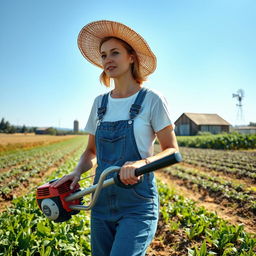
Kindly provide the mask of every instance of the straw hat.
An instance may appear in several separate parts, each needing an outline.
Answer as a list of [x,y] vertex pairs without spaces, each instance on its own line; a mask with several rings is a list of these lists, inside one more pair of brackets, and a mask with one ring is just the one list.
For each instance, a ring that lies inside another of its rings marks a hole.
[[128,43],[136,52],[139,60],[139,64],[141,75],[145,77],[154,72],[156,68],[156,58],[145,40],[137,33],[133,30],[127,26],[121,23],[113,21],[104,20],[100,20],[88,24],[82,28],[78,36],[78,46],[82,54],[88,61],[97,66],[103,69],[101,61],[101,55],[99,51],[99,47],[101,40],[105,37],[113,36],[121,39]]

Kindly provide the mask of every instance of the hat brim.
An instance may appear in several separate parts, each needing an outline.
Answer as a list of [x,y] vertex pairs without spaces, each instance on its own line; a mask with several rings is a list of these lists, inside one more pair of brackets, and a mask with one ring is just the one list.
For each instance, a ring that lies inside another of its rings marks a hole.
[[147,77],[147,76],[155,71],[157,62],[155,56],[148,45],[146,41],[136,32],[127,26],[121,23],[113,21],[103,20],[92,22],[82,28],[78,36],[78,46],[82,54],[88,61],[97,66],[103,69],[99,47],[101,40],[105,37],[113,36],[121,39],[128,43],[136,52],[139,60],[139,66],[140,72],[143,77]]

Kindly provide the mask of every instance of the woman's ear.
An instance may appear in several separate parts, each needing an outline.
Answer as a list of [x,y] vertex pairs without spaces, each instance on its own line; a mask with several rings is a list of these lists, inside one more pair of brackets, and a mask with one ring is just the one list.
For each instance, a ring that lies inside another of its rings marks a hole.
[[130,55],[130,62],[131,64],[134,63],[134,56],[132,55]]

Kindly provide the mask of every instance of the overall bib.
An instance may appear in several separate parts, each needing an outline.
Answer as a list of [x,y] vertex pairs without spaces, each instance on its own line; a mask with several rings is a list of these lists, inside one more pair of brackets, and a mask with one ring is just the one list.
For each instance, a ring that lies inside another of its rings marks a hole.
[[[157,226],[159,205],[158,194],[153,173],[144,174],[140,182],[133,187],[128,189],[119,187],[115,185],[107,187],[102,190],[96,203],[91,212],[91,244],[93,256],[144,256],[148,246],[152,240],[155,234]],[[98,110],[98,123],[96,131],[95,138],[97,157],[97,166],[94,184],[97,183],[100,175],[104,170],[110,166],[121,166],[128,161],[134,161],[142,159],[136,144],[134,133],[134,120],[139,113],[142,103],[148,89],[142,88],[139,92],[134,103],[130,109],[130,119],[117,121],[113,122],[103,121],[104,114],[106,113],[109,93],[105,94],[102,99],[101,106]],[[111,178],[115,174],[111,173],[107,178]]]

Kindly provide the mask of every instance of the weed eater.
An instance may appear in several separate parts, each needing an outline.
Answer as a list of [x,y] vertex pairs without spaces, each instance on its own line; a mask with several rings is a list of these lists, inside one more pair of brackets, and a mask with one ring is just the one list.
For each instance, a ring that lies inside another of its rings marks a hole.
[[[88,188],[81,190],[79,184],[76,185],[74,189],[70,190],[71,181],[67,181],[56,188],[51,187],[50,184],[56,180],[56,179],[38,187],[36,193],[37,204],[47,218],[56,222],[63,222],[71,218],[73,214],[77,214],[81,210],[90,210],[95,204],[100,193],[102,189],[106,187],[114,184],[128,189],[139,184],[130,185],[126,185],[122,183],[119,176],[119,172],[122,167],[115,166],[111,166],[104,170],[100,175],[99,180],[97,184],[93,185]],[[141,167],[135,170],[135,176],[139,176],[156,170],[162,168],[181,162],[182,160],[181,154],[178,152],[167,156],[148,164]],[[88,206],[82,205],[82,197],[93,192],[92,200]],[[105,180],[110,173],[115,173],[113,177],[109,179]]]

